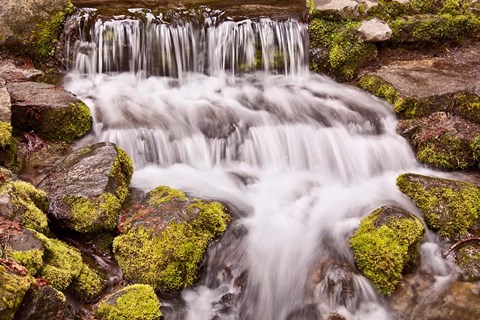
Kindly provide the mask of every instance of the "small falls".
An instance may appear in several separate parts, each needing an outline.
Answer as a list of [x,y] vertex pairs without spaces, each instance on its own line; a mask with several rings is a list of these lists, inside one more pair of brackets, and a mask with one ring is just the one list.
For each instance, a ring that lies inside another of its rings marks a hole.
[[[182,292],[183,303],[165,301],[165,318],[183,320],[268,320],[325,319],[330,312],[337,312],[349,319],[399,319],[385,299],[378,295],[367,280],[356,272],[348,245],[348,238],[364,216],[383,205],[396,204],[417,213],[410,202],[397,190],[395,178],[405,171],[426,172],[417,163],[408,143],[395,132],[396,120],[389,105],[355,88],[337,83],[326,77],[308,73],[308,26],[293,19],[277,21],[267,19],[234,21],[224,21],[207,16],[193,20],[166,22],[149,12],[138,18],[117,17],[112,19],[98,18],[89,10],[80,12],[71,22],[78,30],[68,49],[73,61],[64,86],[88,103],[94,117],[93,141],[112,141],[125,149],[133,159],[136,167],[132,185],[147,191],[161,184],[183,189],[190,195],[225,202],[234,216],[234,222],[220,242],[210,248],[205,273],[197,286]],[[422,247],[422,269],[439,278],[446,279],[453,269],[441,261],[438,241],[430,234]]]

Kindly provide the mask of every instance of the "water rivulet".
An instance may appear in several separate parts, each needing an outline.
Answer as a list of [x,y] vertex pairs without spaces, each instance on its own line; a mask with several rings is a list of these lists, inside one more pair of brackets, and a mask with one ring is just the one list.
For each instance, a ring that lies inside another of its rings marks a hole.
[[[182,189],[194,196],[222,201],[228,205],[236,219],[221,241],[210,249],[204,275],[197,286],[182,292],[183,305],[164,300],[166,319],[237,319],[247,320],[323,319],[334,310],[349,319],[394,319],[398,317],[387,300],[379,296],[367,280],[356,272],[348,245],[348,238],[357,226],[361,218],[383,205],[396,204],[417,212],[397,188],[394,179],[404,171],[421,171],[407,142],[395,132],[396,119],[387,104],[354,88],[339,84],[325,77],[308,73],[308,26],[295,20],[224,21],[208,18],[196,22],[180,21],[166,23],[148,13],[141,19],[116,18],[92,20],[88,13],[80,13],[74,22],[78,25],[78,39],[67,48],[74,59],[65,86],[88,103],[94,117],[94,140],[115,142],[127,151],[136,164],[133,186],[148,190],[162,184]],[[439,279],[448,279],[449,267],[440,262],[438,249],[430,233],[421,248],[422,262],[420,268]]]

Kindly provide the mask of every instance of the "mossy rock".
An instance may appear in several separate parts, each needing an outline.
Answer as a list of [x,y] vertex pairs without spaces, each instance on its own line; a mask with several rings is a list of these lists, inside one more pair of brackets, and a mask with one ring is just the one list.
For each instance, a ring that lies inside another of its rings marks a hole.
[[471,242],[469,243],[463,244],[460,248],[456,250],[455,257],[457,263],[460,268],[462,280],[467,281],[476,281],[480,280],[480,242]]
[[442,237],[453,240],[461,237],[467,235],[472,228],[477,224],[480,212],[480,190],[474,185],[467,182],[437,178],[409,173],[400,175],[397,179],[397,184],[401,191],[411,199],[423,214],[426,224],[433,230],[437,230]]
[[127,196],[131,177],[133,172],[133,164],[129,157],[124,151],[114,144],[104,142],[82,148],[69,154],[64,160],[51,170],[48,176],[38,186],[47,192],[52,204],[49,211],[51,216],[61,228],[70,229],[82,233],[91,233],[115,230],[122,204]]
[[321,19],[312,19],[309,26],[310,42],[311,53],[310,56],[310,66],[313,71],[327,73],[342,81],[351,81],[356,77],[358,70],[376,57],[377,53],[375,45],[358,39],[357,34],[358,22],[346,21],[332,21]]
[[[40,271],[43,266],[43,260],[44,250],[43,243],[35,236],[35,232],[27,229],[19,230],[15,228],[7,228],[7,230],[0,230],[1,235],[0,238],[0,245],[4,247],[5,254],[8,258],[13,259],[19,263],[27,269],[29,275],[34,276]],[[3,226],[7,226],[10,224],[0,218],[0,222]]]
[[100,320],[159,320],[162,315],[160,311],[160,307],[161,305],[152,287],[148,285],[136,284],[124,288],[104,298],[99,304],[96,313],[97,318]]
[[33,131],[52,141],[59,141],[72,142],[83,136],[91,130],[92,124],[92,118],[89,108],[73,94],[59,87],[50,84],[33,82],[7,83],[7,89],[11,96],[12,110],[12,125],[15,131],[29,132]]
[[[4,169],[0,171],[0,216],[8,220],[17,221],[24,227],[45,233],[49,230],[47,217],[45,213],[48,206],[48,200],[45,193],[26,182],[22,181],[15,181],[10,171]],[[3,176],[3,182],[1,180]]]
[[19,164],[17,153],[17,143],[16,139],[12,135],[12,127],[10,122],[0,121],[0,165],[8,168],[14,171],[17,171]]
[[21,303],[26,293],[34,281],[34,278],[30,276],[18,275],[0,263],[0,319],[5,320],[9,320],[14,319],[14,315]]
[[48,285],[45,285],[40,287],[32,286],[25,296],[18,310],[15,314],[15,319],[30,320],[50,320],[54,319],[71,320],[80,320],[81,318],[75,308],[67,301],[66,297],[63,293]]
[[475,123],[480,124],[480,97],[474,93],[466,92],[459,92],[455,97],[455,108],[454,112],[459,115]]
[[39,275],[46,279],[53,288],[62,291],[67,289],[82,300],[88,301],[98,297],[105,287],[105,281],[83,261],[82,257],[78,249],[68,245],[57,239],[51,239],[37,232],[36,237],[41,240],[45,248],[44,263]]
[[167,187],[158,187],[150,192],[146,198],[139,204],[134,205],[126,211],[119,228],[123,234],[114,239],[113,248],[115,257],[127,280],[136,283],[143,283],[148,284],[159,290],[165,291],[181,289],[192,285],[197,277],[199,266],[206,252],[209,242],[216,238],[224,232],[230,219],[223,206],[217,202],[207,202],[196,199],[189,199],[183,192]]
[[356,266],[363,275],[368,278],[381,294],[386,295],[390,295],[394,290],[396,285],[402,277],[402,274],[407,267],[415,265],[418,257],[420,242],[425,232],[425,227],[420,219],[400,208],[387,206],[377,210],[362,220],[359,228],[355,233],[350,240],[350,246],[352,250]]

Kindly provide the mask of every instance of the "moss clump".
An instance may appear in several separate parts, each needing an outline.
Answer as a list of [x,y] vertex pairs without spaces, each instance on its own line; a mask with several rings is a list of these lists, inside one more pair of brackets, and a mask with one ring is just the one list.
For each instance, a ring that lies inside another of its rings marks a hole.
[[23,226],[26,228],[32,229],[42,233],[48,233],[48,220],[45,213],[48,208],[48,200],[45,192],[36,188],[30,184],[22,181],[15,181],[11,183],[13,188],[10,193],[12,202],[18,211],[21,212]]
[[71,103],[68,108],[49,108],[44,110],[41,115],[41,133],[47,138],[54,141],[60,141],[71,142],[83,136],[91,130],[92,124],[92,117],[89,109],[83,102],[78,102],[76,103]]
[[18,308],[24,296],[31,285],[34,281],[33,277],[27,276],[23,277],[15,274],[9,271],[2,265],[0,265],[0,319],[9,320],[13,319],[14,315]]
[[53,57],[54,55],[58,37],[63,28],[64,22],[67,15],[73,13],[74,7],[69,1],[65,6],[64,9],[52,15],[48,20],[40,22],[37,24],[29,39],[26,41],[27,51],[32,58],[38,63]]
[[460,236],[465,235],[476,223],[480,213],[480,191],[472,184],[466,182],[444,179],[435,178],[413,174],[402,174],[397,179],[397,185],[403,193],[410,197],[415,204],[421,211],[424,215],[427,225],[434,230],[438,230],[441,236],[450,239],[456,239]]
[[318,72],[327,72],[331,73],[341,80],[349,81],[354,79],[358,70],[368,62],[374,59],[377,53],[375,45],[359,40],[356,35],[359,23],[348,21],[330,21],[322,19],[313,19],[310,25],[309,31],[312,51],[314,52],[311,57],[311,70]]
[[448,133],[440,136],[440,137],[432,139],[424,145],[418,147],[417,153],[417,157],[420,162],[433,165],[440,168],[450,170],[463,170],[473,166],[475,162],[472,153],[472,146],[456,137]]
[[109,176],[113,178],[116,182],[115,193],[121,203],[124,201],[127,196],[131,178],[133,173],[133,165],[132,161],[126,152],[122,149],[115,145],[117,152],[117,156],[115,159],[111,170]]
[[456,253],[456,259],[457,263],[461,270],[462,278],[465,281],[476,281],[480,280],[480,247],[474,243],[463,245]]
[[[192,285],[197,277],[198,267],[206,251],[209,241],[225,231],[229,220],[224,208],[220,203],[216,202],[207,203],[196,199],[186,207],[186,220],[182,222],[176,221],[170,223],[159,231],[158,225],[151,226],[138,224],[132,227],[124,234],[114,239],[113,247],[114,253],[126,279],[130,281],[152,285],[155,289],[166,290],[180,289]],[[167,209],[172,202],[163,202],[161,197],[152,202],[159,203]],[[160,196],[166,196],[160,190]]]
[[377,76],[373,75],[365,75],[360,78],[359,83],[359,87],[371,93],[380,98],[384,99],[390,103],[390,104],[394,104],[396,100],[400,97],[400,93],[396,90],[394,86],[381,78]]
[[10,122],[6,122],[0,121],[0,164],[11,169],[15,171],[18,169],[19,164],[17,154],[17,143],[16,139],[12,135],[12,127]]
[[117,219],[121,209],[121,204],[116,196],[108,192],[90,200],[80,196],[66,196],[62,199],[70,208],[71,212],[70,227],[74,230],[83,233],[87,233],[96,232],[102,230],[112,230],[116,227]]
[[184,192],[180,190],[171,188],[167,186],[160,186],[151,191],[149,195],[149,206],[158,206],[164,203],[175,199],[180,201],[184,201],[188,200]]
[[83,264],[80,272],[76,278],[72,282],[70,288],[77,296],[86,301],[90,301],[98,297],[105,287],[105,281],[94,271],[87,266],[88,265]]
[[480,124],[480,98],[477,94],[463,92],[458,94],[455,98],[455,108],[454,112],[459,115],[468,119],[475,123]]
[[43,250],[37,249],[31,249],[24,251],[13,251],[8,253],[8,255],[21,264],[28,270],[29,275],[34,276],[40,271],[43,266],[43,254],[44,254]]
[[350,240],[350,245],[352,249],[356,265],[361,273],[368,278],[381,294],[390,295],[401,278],[404,268],[415,263],[417,258],[420,241],[425,231],[423,224],[419,219],[397,208],[385,207],[375,211],[361,222],[360,226]]
[[4,148],[10,145],[12,137],[12,127],[10,123],[8,122],[6,122],[0,121],[0,148]]
[[124,288],[113,294],[108,296],[99,303],[96,315],[100,320],[158,320],[162,315],[160,311],[161,304],[155,294],[153,288],[147,285],[136,284]]

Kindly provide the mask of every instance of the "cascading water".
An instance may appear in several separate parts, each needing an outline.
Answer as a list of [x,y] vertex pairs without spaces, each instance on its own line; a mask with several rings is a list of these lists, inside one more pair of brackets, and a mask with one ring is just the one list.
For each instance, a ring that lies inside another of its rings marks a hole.
[[[70,49],[75,59],[64,86],[84,100],[91,108],[95,122],[93,140],[115,142],[129,153],[137,166],[132,185],[147,190],[163,184],[179,188],[194,196],[222,201],[228,204],[236,219],[222,241],[210,249],[207,271],[199,286],[182,292],[185,310],[168,312],[166,319],[237,319],[248,320],[321,319],[335,310],[349,319],[397,319],[396,315],[363,277],[357,274],[348,247],[348,238],[362,217],[383,205],[398,204],[415,213],[415,209],[396,188],[395,179],[401,172],[426,170],[419,167],[406,141],[395,133],[396,120],[386,104],[360,91],[307,71],[308,39],[307,25],[294,20],[225,21],[205,17],[203,22],[186,22],[166,23],[148,13],[141,19],[93,19],[89,14],[81,13],[74,20],[79,27],[78,40]],[[422,248],[422,267],[438,278],[446,279],[451,270],[445,263],[432,263],[440,254],[433,236],[429,235]]]

